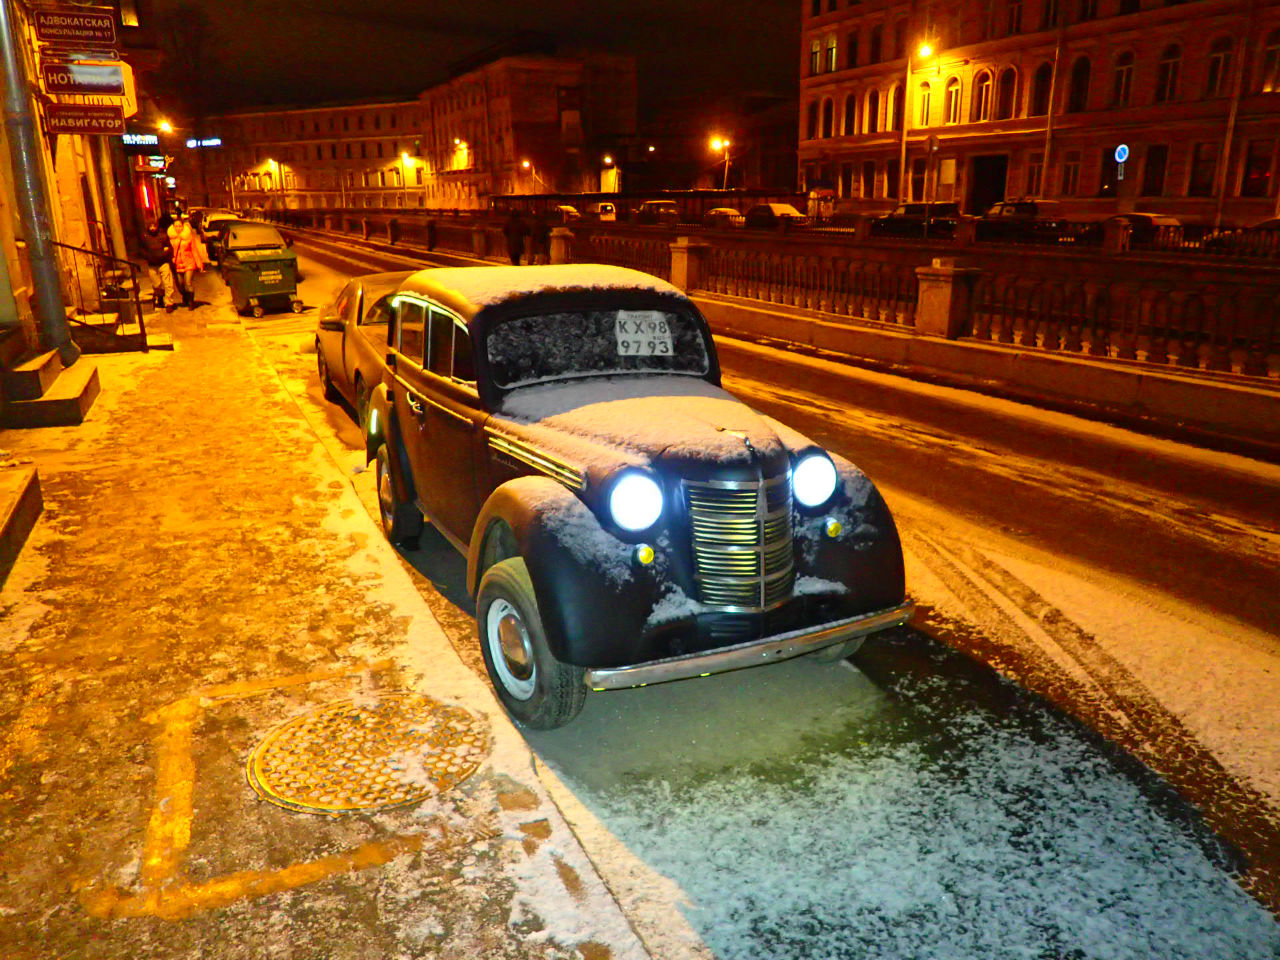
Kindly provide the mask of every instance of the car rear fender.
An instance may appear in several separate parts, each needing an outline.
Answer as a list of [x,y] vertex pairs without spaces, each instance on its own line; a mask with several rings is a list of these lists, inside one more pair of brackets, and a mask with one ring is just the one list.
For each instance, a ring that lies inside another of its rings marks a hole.
[[654,571],[633,561],[635,547],[612,536],[601,525],[592,511],[575,493],[548,477],[523,476],[504,483],[489,496],[477,519],[469,546],[467,586],[474,597],[486,568],[513,555],[523,558],[529,571],[549,647],[560,661],[590,666],[602,646],[639,633],[661,590]]
[[386,444],[395,461],[392,473],[392,481],[398,499],[404,502],[413,502],[416,496],[412,473],[400,433],[395,411],[385,384],[379,383],[370,394],[368,424],[365,434],[366,463],[372,462],[376,457],[378,448]]

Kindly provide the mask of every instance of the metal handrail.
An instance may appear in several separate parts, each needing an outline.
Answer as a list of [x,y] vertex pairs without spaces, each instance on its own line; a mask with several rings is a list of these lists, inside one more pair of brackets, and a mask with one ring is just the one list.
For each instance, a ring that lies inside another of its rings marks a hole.
[[[132,284],[131,296],[139,332],[141,351],[148,352],[147,336],[141,302],[139,269],[135,263],[87,248],[56,241],[49,241],[53,248],[72,252],[74,269],[76,254],[87,258],[93,269],[95,285],[100,300],[105,292],[106,270],[113,267],[127,270]],[[87,314],[95,312],[102,313],[100,301],[97,312],[89,310],[85,302],[83,289],[78,281],[79,275],[77,269],[74,290],[80,313]],[[68,318],[73,322],[85,325],[85,321]]]

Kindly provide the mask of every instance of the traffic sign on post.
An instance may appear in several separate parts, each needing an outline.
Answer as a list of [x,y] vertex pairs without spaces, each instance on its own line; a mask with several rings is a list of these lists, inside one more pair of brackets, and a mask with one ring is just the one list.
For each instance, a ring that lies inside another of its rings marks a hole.
[[1116,146],[1114,153],[1114,159],[1119,164],[1123,164],[1129,159],[1130,153],[1130,147],[1126,144],[1122,143]]

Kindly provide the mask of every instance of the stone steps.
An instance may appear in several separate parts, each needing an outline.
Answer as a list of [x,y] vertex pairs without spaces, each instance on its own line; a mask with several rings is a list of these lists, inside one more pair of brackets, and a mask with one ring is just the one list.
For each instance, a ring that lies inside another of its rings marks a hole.
[[30,533],[43,509],[43,503],[37,470],[32,466],[0,467],[0,586],[4,583]]

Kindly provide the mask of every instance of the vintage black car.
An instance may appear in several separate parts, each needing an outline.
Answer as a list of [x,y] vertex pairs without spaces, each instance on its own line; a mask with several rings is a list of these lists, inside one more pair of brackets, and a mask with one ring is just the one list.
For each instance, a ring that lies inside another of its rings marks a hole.
[[956,202],[914,202],[901,204],[892,211],[871,220],[870,230],[871,236],[907,238],[948,238],[954,236],[957,225],[963,217]]
[[908,618],[901,548],[893,519],[877,489],[857,468],[724,392],[711,333],[694,304],[672,285],[637,271],[597,265],[428,269],[405,278],[392,298],[386,377],[371,399],[366,453],[376,464],[382,523],[391,542],[404,543],[420,534],[424,516],[467,557],[467,585],[475,597],[481,651],[498,696],[517,721],[539,729],[565,724],[580,711],[588,689],[605,690],[701,676],[813,653],[844,657],[868,634],[899,625]]
[[363,426],[367,418],[369,396],[383,379],[392,298],[398,287],[414,271],[401,271],[357,277],[343,286],[332,303],[322,307],[319,313],[315,343],[319,378],[326,399],[334,401],[342,397],[351,405]]

